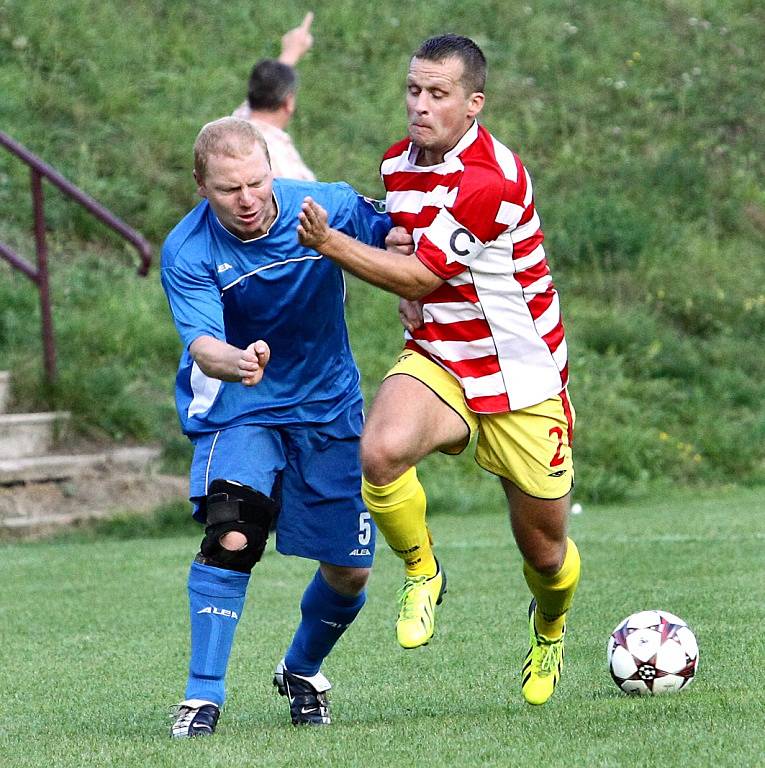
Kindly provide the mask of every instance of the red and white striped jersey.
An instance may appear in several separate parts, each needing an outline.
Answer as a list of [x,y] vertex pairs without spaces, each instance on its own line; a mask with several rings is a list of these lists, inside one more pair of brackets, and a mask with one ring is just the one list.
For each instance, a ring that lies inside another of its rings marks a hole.
[[547,264],[539,218],[535,208],[530,176],[517,156],[476,122],[438,166],[415,166],[417,149],[406,139],[396,143],[384,155],[380,172],[387,191],[386,208],[396,225],[403,226],[413,235],[417,258],[446,282],[422,299],[425,326],[406,335],[406,346],[427,356],[460,379],[469,408],[478,413],[497,413],[529,407],[560,393],[568,381],[567,348],[558,297]]

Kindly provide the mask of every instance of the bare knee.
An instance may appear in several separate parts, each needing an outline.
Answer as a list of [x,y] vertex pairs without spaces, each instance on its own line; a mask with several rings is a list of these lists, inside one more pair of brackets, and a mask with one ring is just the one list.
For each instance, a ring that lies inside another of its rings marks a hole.
[[321,563],[320,567],[322,575],[330,587],[341,594],[349,596],[355,596],[360,594],[364,589],[367,583],[371,569],[365,568],[361,568],[338,566],[325,563]]
[[360,452],[362,468],[364,475],[369,482],[378,486],[386,485],[392,482],[411,466],[403,455],[403,451],[397,443],[394,435],[381,431],[374,433],[362,435]]
[[516,543],[526,563],[539,574],[552,575],[558,572],[562,566],[565,558],[567,543],[566,529],[568,506],[568,497],[553,500],[539,499],[528,495],[521,491],[509,481],[502,477],[502,484],[509,502],[511,525]]
[[526,563],[536,572],[544,575],[551,576],[559,572],[563,564],[565,556],[565,547],[561,547],[557,543],[549,542],[547,544],[532,548],[526,551],[521,552]]
[[247,537],[242,533],[238,531],[229,531],[219,538],[219,543],[223,548],[229,551],[239,551],[245,549],[248,543]]

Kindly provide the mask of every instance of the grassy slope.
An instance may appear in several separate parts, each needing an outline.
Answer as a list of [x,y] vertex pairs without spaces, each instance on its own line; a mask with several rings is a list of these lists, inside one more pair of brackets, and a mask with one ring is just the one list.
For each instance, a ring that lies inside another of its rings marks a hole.
[[[592,499],[616,499],[658,483],[761,482],[765,476],[765,425],[761,412],[765,363],[760,347],[765,328],[765,263],[761,258],[765,217],[762,99],[765,75],[755,51],[763,49],[763,9],[747,0],[650,2],[513,4],[483,0],[418,4],[416,24],[400,2],[367,3],[333,0],[317,10],[315,49],[301,66],[300,109],[292,129],[305,158],[324,179],[346,178],[367,194],[380,194],[376,170],[380,151],[404,132],[401,83],[410,51],[423,36],[450,28],[476,37],[491,63],[485,124],[520,153],[533,175],[556,283],[561,287],[571,353],[572,393],[580,417],[577,444],[579,494]],[[249,67],[261,54],[275,54],[277,33],[302,18],[303,4],[254,5],[250,3],[190,4],[137,0],[126,5],[85,0],[4,0],[0,7],[0,125],[159,244],[167,231],[194,202],[189,166],[192,139],[202,122],[227,112],[240,100]],[[119,439],[161,440],[180,468],[188,451],[177,434],[170,393],[178,347],[154,270],[147,282],[133,277],[130,252],[51,190],[48,208],[61,375],[56,404],[72,410],[81,429]],[[0,264],[0,364],[15,368],[15,407],[40,407],[44,402],[34,295],[27,281]],[[400,344],[392,298],[353,283],[348,318],[368,396]],[[29,253],[27,175],[21,165],[0,153],[0,237]]]
[[[400,579],[399,561],[381,549],[363,614],[329,659],[325,670],[333,681],[334,727],[325,731],[296,731],[288,724],[285,704],[271,689],[270,674],[296,622],[298,598],[313,566],[269,552],[256,569],[231,664],[229,703],[214,741],[172,744],[166,738],[166,708],[178,698],[185,674],[187,621],[184,594],[186,567],[198,534],[176,531],[166,538],[119,540],[101,535],[98,543],[77,540],[2,546],[0,617],[6,660],[0,667],[0,749],[7,768],[122,766],[240,765],[291,766],[303,763],[373,767],[410,763],[425,766],[533,765],[550,761],[589,766],[654,765],[755,766],[765,749],[760,716],[764,704],[763,639],[757,628],[765,616],[751,576],[763,570],[763,492],[733,491],[699,495],[692,504],[677,493],[624,507],[588,505],[571,523],[583,557],[584,573],[570,627],[567,663],[560,689],[547,707],[531,709],[521,701],[517,679],[526,644],[526,589],[508,526],[499,507],[465,515],[443,514],[433,523],[437,544],[451,582],[434,641],[424,649],[407,653],[396,647],[392,630],[393,596]],[[605,643],[612,628],[631,611],[658,607],[678,613],[695,629],[701,648],[700,672],[691,687],[677,697],[628,699],[612,684],[605,667]]]

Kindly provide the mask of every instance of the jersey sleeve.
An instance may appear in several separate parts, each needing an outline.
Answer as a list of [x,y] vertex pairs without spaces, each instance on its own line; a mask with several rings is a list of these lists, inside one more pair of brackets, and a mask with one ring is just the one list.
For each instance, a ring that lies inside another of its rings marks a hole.
[[163,266],[161,270],[161,282],[166,295],[177,331],[186,349],[198,337],[208,335],[220,340],[226,340],[222,303],[220,297],[220,290],[213,276],[201,266],[195,270],[190,269],[188,265],[177,262],[171,266]]
[[447,280],[463,272],[483,250],[487,244],[494,240],[509,227],[504,215],[506,191],[505,180],[497,174],[476,169],[466,169],[452,202],[441,208],[431,223],[420,233],[415,252],[421,262],[442,279]]
[[348,235],[369,245],[380,248],[385,248],[385,239],[392,226],[392,220],[384,211],[384,202],[365,197],[361,195],[348,185],[341,184],[344,199],[342,207],[338,212],[339,216],[338,221],[333,226]]

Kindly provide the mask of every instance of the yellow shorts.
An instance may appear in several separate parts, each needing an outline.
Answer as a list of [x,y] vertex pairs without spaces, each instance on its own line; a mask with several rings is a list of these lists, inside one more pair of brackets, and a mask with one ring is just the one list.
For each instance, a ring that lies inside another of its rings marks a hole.
[[462,444],[442,452],[453,454],[461,453],[477,432],[478,438],[475,455],[476,462],[487,471],[509,480],[524,492],[537,498],[554,499],[563,497],[572,489],[574,478],[572,447],[575,412],[565,390],[558,395],[533,406],[511,412],[494,414],[476,414],[467,407],[461,385],[454,376],[424,356],[414,351],[405,350],[384,378],[396,375],[408,375],[421,381],[464,420],[471,436]]

